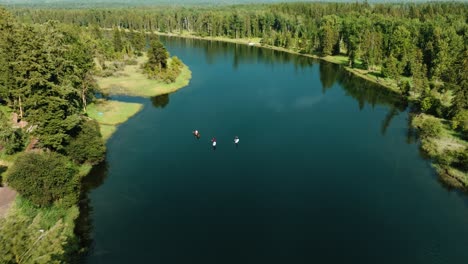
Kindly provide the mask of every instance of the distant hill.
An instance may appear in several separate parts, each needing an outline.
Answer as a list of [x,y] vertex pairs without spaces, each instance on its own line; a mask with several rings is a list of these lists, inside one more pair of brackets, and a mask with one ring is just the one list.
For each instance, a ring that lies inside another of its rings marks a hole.
[[[37,6],[59,6],[63,7],[70,6],[130,6],[153,5],[229,5],[236,4],[259,3],[268,3],[291,2],[363,2],[366,0],[137,0],[133,1],[123,0],[0,0],[0,4],[5,5]],[[366,2],[373,3],[404,2],[429,2],[426,0],[369,0]],[[444,0],[431,0],[433,2]],[[464,2],[466,0],[460,0],[460,2]]]

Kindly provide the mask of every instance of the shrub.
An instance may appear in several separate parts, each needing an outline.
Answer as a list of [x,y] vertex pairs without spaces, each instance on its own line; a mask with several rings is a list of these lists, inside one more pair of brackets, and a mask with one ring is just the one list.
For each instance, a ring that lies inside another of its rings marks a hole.
[[436,160],[439,164],[448,166],[452,166],[463,171],[468,171],[468,148],[463,148],[465,149],[457,150],[446,150],[436,156]]
[[0,146],[3,146],[6,154],[10,155],[22,150],[24,146],[24,135],[21,129],[16,129],[12,127],[10,122],[7,117],[4,113],[0,111]]
[[400,89],[403,95],[408,96],[409,96],[409,93],[411,89],[411,85],[410,85],[409,81],[405,81],[400,87]]
[[420,107],[423,112],[428,112],[431,108],[433,104],[433,98],[430,96],[425,96],[420,102]]
[[463,171],[468,172],[468,147],[465,147],[465,148],[459,151],[454,152],[454,155],[455,159],[452,165],[457,168]]
[[422,138],[436,137],[440,136],[443,130],[442,124],[440,120],[434,117],[430,116],[427,116],[419,115],[414,117],[412,121],[412,125],[418,129]]
[[453,129],[457,129],[463,134],[464,138],[468,138],[468,110],[460,110],[452,119],[452,127]]
[[20,151],[24,148],[24,135],[21,129],[16,129],[11,132],[11,133],[9,137],[5,142],[5,153],[9,155],[13,154]]
[[66,204],[71,206],[76,203],[79,192],[79,180],[77,176],[78,171],[75,165],[64,156],[54,152],[42,153],[34,153],[28,152],[20,155],[9,170],[7,179],[10,186],[15,189],[23,196],[38,206],[47,206],[58,200],[63,199]]
[[100,162],[104,159],[105,151],[105,146],[99,129],[99,125],[95,120],[91,120],[82,124],[81,129],[77,136],[70,141],[69,145],[66,146],[65,149],[66,154],[74,161],[80,163],[89,162],[87,163],[96,164]]
[[445,151],[441,153],[435,156],[437,157],[435,158],[436,162],[442,165],[449,166],[455,161],[454,153],[451,151]]

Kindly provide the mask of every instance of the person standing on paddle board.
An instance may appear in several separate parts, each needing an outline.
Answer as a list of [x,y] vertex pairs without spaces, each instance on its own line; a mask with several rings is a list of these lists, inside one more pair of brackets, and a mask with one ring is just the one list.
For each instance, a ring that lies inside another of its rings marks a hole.
[[216,148],[217,142],[216,143],[216,138],[212,138],[211,143],[212,141],[213,150],[217,149]]
[[194,130],[193,133],[193,134],[198,140],[200,138],[200,134],[198,130]]
[[240,137],[236,136],[235,135],[234,142],[236,146],[237,147],[238,147],[239,139],[239,138]]

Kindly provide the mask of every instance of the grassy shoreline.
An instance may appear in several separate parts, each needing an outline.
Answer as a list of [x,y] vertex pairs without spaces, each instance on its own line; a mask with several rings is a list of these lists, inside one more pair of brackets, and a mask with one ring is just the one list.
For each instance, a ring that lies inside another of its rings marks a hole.
[[143,105],[138,103],[133,103],[123,102],[112,100],[103,100],[101,99],[88,106],[87,111],[87,115],[98,122],[103,140],[106,142],[112,135],[117,129],[117,126],[127,121],[131,117],[138,113],[143,107]]
[[[173,83],[166,83],[159,80],[155,80],[149,79],[141,70],[141,66],[148,60],[145,53],[143,56],[136,58],[136,65],[125,65],[123,69],[108,77],[96,77],[97,82],[102,91],[106,94],[146,97],[150,97],[173,93],[188,85],[192,76],[191,72],[187,65],[183,64],[179,75]],[[131,103],[112,100],[98,100],[87,108],[87,115],[99,123],[102,136],[106,142],[117,129],[118,125],[123,123],[136,114],[142,109],[143,105],[138,103]]]
[[180,74],[173,83],[165,83],[161,81],[149,79],[143,72],[142,74],[140,67],[147,59],[146,55],[136,58],[137,65],[126,65],[122,71],[116,72],[113,76],[105,77],[96,77],[96,80],[99,86],[104,93],[114,95],[121,95],[147,97],[158,96],[164,94],[172,93],[188,85],[192,75],[190,70],[187,65],[183,64]]
[[[434,117],[427,114],[420,113],[411,115],[411,128],[419,130],[420,134],[421,149],[432,159],[432,165],[435,169],[440,179],[449,186],[466,190],[468,190],[468,173],[450,165],[450,162],[453,162],[454,158],[454,153],[461,153],[468,148],[468,142],[462,139],[458,133],[452,130],[446,120]],[[432,120],[440,124],[438,129],[434,129],[433,127],[424,126],[424,123],[428,121]]]

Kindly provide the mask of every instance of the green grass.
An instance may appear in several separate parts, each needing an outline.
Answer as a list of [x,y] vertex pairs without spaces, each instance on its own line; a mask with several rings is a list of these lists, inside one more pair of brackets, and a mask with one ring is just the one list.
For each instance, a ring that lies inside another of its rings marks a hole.
[[459,188],[463,189],[468,187],[468,173],[464,172],[452,167],[444,166],[437,164],[433,164],[441,180],[446,184],[452,187]]
[[[449,122],[442,119],[438,118],[442,124],[440,133],[437,136],[425,138],[421,140],[422,148],[431,158],[434,158],[433,164],[442,180],[451,186],[459,188],[468,187],[468,173],[449,165],[439,164],[437,160],[437,157],[446,155],[447,151],[458,151],[456,152],[464,151],[468,146],[468,142],[462,139],[461,135],[457,132],[451,129]],[[436,118],[426,114],[420,114],[413,118],[412,126],[414,127],[416,123],[420,123],[427,118]]]
[[23,215],[32,220],[37,214],[41,213],[41,226],[47,229],[53,226],[58,220],[63,219],[65,223],[71,227],[74,227],[74,220],[78,217],[79,213],[79,209],[76,205],[71,207],[66,207],[60,204],[60,201],[54,203],[53,205],[44,207],[38,207],[33,204],[28,200],[18,195],[11,209],[12,215],[17,214]]
[[0,112],[1,112],[7,116],[10,117],[11,111],[12,110],[8,107],[3,105],[0,105]]
[[257,46],[258,46],[262,45],[260,44],[261,38],[254,37],[250,38],[236,38],[236,39],[223,36],[213,36],[215,37],[208,36],[204,36],[191,32],[185,30],[181,32],[174,32],[170,33],[164,32],[156,32],[154,33],[158,35],[169,36],[173,36],[185,38],[198,39],[226,42],[241,44],[247,44],[252,43]]
[[88,106],[87,111],[88,116],[94,119],[102,124],[109,125],[117,125],[122,123],[128,120],[132,116],[142,109],[142,104],[136,103],[132,103],[116,101],[108,100],[100,100]]
[[89,173],[91,170],[93,166],[90,164],[84,164],[80,165],[78,172],[78,176],[81,178],[86,177]]
[[17,157],[20,153],[21,152],[17,153],[10,155],[5,154],[5,151],[0,151],[0,165],[7,166],[7,167],[13,164]]
[[174,83],[167,84],[167,83],[157,80],[148,79],[146,75],[141,72],[140,66],[147,60],[147,56],[137,57],[138,65],[126,65],[123,71],[119,72],[117,76],[103,77],[97,77],[96,79],[101,89],[104,93],[118,95],[123,95],[147,97],[151,97],[174,92],[183,87],[187,86],[191,78],[191,72],[187,66],[183,65],[181,72]]
[[322,57],[322,59],[327,61],[330,62],[337,64],[344,65],[348,65],[348,61],[349,61],[348,57],[343,55],[336,55],[334,56],[328,56]]
[[100,100],[88,106],[87,111],[88,116],[97,121],[100,125],[101,134],[105,140],[109,139],[116,130],[118,125],[127,121],[131,117],[137,113],[142,109],[143,105],[138,103],[132,103],[116,101],[108,100]]
[[117,130],[117,126],[113,125],[108,125],[100,124],[100,131],[104,141],[107,141],[113,134]]

